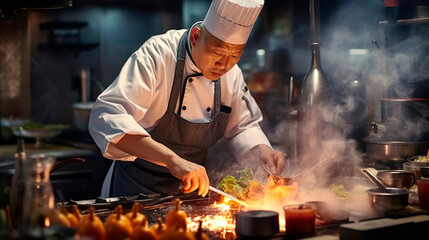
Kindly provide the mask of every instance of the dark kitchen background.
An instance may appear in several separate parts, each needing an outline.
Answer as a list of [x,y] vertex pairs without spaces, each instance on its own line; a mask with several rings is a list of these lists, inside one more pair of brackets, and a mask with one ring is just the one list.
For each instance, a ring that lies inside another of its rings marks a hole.
[[[73,127],[47,142],[54,144],[64,144],[80,150],[71,154],[57,156],[59,160],[71,157],[83,157],[87,160],[84,166],[69,167],[71,173],[65,173],[58,186],[63,186],[83,179],[86,189],[79,185],[59,193],[65,198],[83,199],[98,196],[107,165],[83,125],[77,123],[76,118],[86,114],[85,102],[91,103],[116,77],[127,58],[151,36],[163,33],[170,29],[188,28],[196,21],[203,19],[211,0],[156,0],[73,0],[73,7],[58,9],[33,9],[2,12],[0,23],[0,110],[2,121],[2,146],[14,146],[16,139],[6,125],[21,120],[30,120],[50,124],[66,124]],[[320,0],[321,30],[321,60],[323,69],[331,81],[340,102],[341,113],[347,123],[349,137],[359,141],[368,134],[370,123],[380,119],[379,100],[383,97],[429,98],[428,24],[387,24],[383,0]],[[283,120],[288,109],[290,78],[294,77],[293,98],[297,95],[300,83],[309,69],[311,58],[308,4],[307,0],[267,0],[250,38],[242,58],[239,63],[249,88],[260,105],[265,117],[262,127],[274,144],[283,141],[276,133],[278,124]],[[405,18],[416,18],[416,4],[411,4],[402,10]],[[25,139],[28,145],[32,144],[32,139]],[[2,152],[5,160],[10,156]]]

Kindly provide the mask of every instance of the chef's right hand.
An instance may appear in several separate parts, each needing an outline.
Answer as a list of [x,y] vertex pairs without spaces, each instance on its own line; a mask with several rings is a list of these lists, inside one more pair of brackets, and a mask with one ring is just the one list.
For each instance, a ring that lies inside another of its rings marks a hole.
[[184,186],[184,193],[189,193],[194,191],[198,189],[198,195],[205,197],[208,192],[209,188],[209,180],[208,176],[204,167],[198,164],[183,159],[177,163],[172,163],[168,166],[167,166],[171,174],[177,178],[181,180]]

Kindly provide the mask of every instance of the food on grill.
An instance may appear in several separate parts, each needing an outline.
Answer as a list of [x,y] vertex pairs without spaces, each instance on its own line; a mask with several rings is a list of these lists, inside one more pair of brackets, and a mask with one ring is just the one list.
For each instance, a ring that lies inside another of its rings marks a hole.
[[131,236],[131,240],[156,240],[157,238],[155,231],[149,228],[148,226],[148,222],[146,218],[144,218],[142,222],[139,226],[135,226],[133,232]]
[[274,204],[280,204],[285,201],[290,200],[296,196],[298,186],[296,182],[292,183],[291,185],[281,184],[275,181],[270,177],[266,183],[261,182],[253,179],[253,172],[251,168],[246,168],[236,172],[239,176],[237,181],[237,178],[229,174],[224,177],[219,184],[219,188],[225,192],[243,201],[252,202],[256,204],[263,204],[263,200]]
[[88,212],[89,210],[89,215],[84,215],[80,218],[79,222],[78,231],[77,235],[91,238],[99,240],[105,240],[106,238],[106,233],[105,228],[102,222],[99,217],[97,217],[94,213],[94,207],[89,207]]
[[219,188],[225,192],[241,200],[245,200],[248,198],[250,183],[253,179],[253,172],[251,168],[245,168],[245,169],[237,171],[235,172],[239,175],[238,180],[233,176],[229,174],[224,177],[220,182],[219,184]]
[[333,184],[331,186],[331,191],[336,195],[342,198],[348,198],[349,194],[348,193],[345,189],[344,185],[340,184],[339,185]]
[[78,205],[72,205],[73,216],[74,214],[75,216],[78,221],[79,222],[81,218],[81,214],[77,206]]
[[72,226],[66,215],[65,215],[60,211],[58,211],[57,217],[58,221],[58,225],[59,224],[62,226],[66,227],[70,227]]
[[69,222],[68,227],[73,227],[77,228],[78,226],[78,220],[75,215],[69,212],[66,208],[64,202],[61,205],[59,212],[60,215],[64,215],[68,221]]
[[159,236],[166,232],[166,225],[163,223],[161,218],[158,218],[157,220],[157,224],[155,224],[150,228],[155,232],[157,236]]
[[143,214],[139,212],[139,211],[141,207],[141,203],[139,202],[135,202],[132,207],[132,211],[124,215],[130,220],[132,226],[134,229],[139,226],[141,226],[146,218]]
[[219,184],[220,189],[229,194],[237,197],[242,193],[244,189],[238,184],[237,179],[233,176],[228,174],[223,178]]
[[158,240],[195,240],[190,232],[186,232],[183,228],[179,227],[180,228],[167,229],[167,232],[159,236]]
[[115,240],[118,239],[125,239],[130,237],[133,231],[133,228],[129,219],[122,214],[122,205],[119,204],[115,209],[116,213],[110,214],[107,218],[104,224],[105,229],[106,231],[107,239]]
[[186,221],[187,217],[186,213],[182,210],[180,209],[182,201],[181,200],[176,198],[172,201],[175,203],[175,210],[172,210],[167,213],[165,221],[167,231],[174,229],[183,228],[186,232],[187,223]]
[[247,199],[253,201],[258,201],[263,198],[264,198],[265,192],[266,189],[264,184],[258,181],[251,180],[250,182],[249,180],[249,186],[247,190]]

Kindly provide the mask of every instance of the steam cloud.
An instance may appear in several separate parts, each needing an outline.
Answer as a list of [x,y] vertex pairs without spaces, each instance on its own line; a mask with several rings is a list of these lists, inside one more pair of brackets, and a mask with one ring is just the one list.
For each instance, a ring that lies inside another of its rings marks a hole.
[[[368,187],[375,187],[367,181],[356,167],[360,167],[365,156],[358,145],[361,140],[368,135],[370,121],[381,121],[380,112],[380,98],[385,97],[407,98],[416,97],[427,97],[429,74],[429,39],[423,34],[419,36],[419,32],[429,32],[422,26],[416,27],[415,32],[408,31],[405,35],[400,28],[392,27],[386,34],[388,41],[385,47],[376,45],[382,42],[379,30],[384,26],[379,26],[379,21],[383,20],[384,8],[382,1],[370,1],[350,0],[341,2],[328,18],[321,12],[325,24],[321,24],[321,53],[322,67],[330,79],[336,94],[336,104],[323,107],[323,117],[336,123],[336,128],[330,133],[331,139],[320,143],[321,151],[319,156],[312,155],[312,151],[303,151],[299,157],[299,162],[288,162],[288,167],[282,175],[287,176],[292,176],[309,169],[321,161],[326,161],[313,171],[307,173],[299,177],[299,187],[303,190],[308,189],[313,190],[308,192],[301,191],[299,201],[324,200],[332,203],[336,201],[328,187],[332,184],[345,184],[347,189],[351,194],[351,198],[348,202],[348,210],[352,211],[368,212],[369,208],[365,191]],[[267,126],[270,131],[266,134],[272,142],[281,143],[276,146],[290,155],[293,141],[297,138],[300,129],[308,127],[290,119],[281,117],[274,126]],[[420,118],[406,121],[407,125],[400,128],[404,130],[400,135],[404,140],[429,131],[429,109],[422,105]],[[242,160],[217,173],[219,180],[233,169],[242,169],[246,167],[252,167],[259,170],[258,161],[253,161],[253,166],[246,160]],[[364,49],[356,54],[351,54],[350,49]],[[283,111],[288,112],[290,107],[285,106]],[[285,112],[279,116],[288,116]]]

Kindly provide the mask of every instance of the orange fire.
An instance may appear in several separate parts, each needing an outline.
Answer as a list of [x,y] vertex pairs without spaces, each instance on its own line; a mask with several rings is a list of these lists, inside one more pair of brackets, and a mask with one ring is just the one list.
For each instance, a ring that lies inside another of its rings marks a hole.
[[[296,182],[288,186],[286,185],[278,185],[269,180],[267,186],[263,186],[263,188],[255,182],[251,183],[251,187],[249,189],[249,198],[245,202],[251,206],[246,210],[270,210],[279,212],[279,222],[281,231],[285,231],[285,223],[284,214],[281,207],[288,204],[296,197],[298,186]],[[207,230],[222,233],[224,240],[226,235],[231,234],[235,234],[235,223],[233,211],[231,211],[231,205],[236,203],[232,201],[224,198],[222,203],[215,203],[211,206],[220,210],[218,214],[214,215],[210,215],[193,217],[188,217],[188,230],[192,231],[196,231],[198,227],[199,221],[202,221],[202,227]]]
[[227,199],[223,199],[223,203],[215,203],[211,206],[220,210],[217,215],[211,215],[192,217],[188,217],[187,222],[187,226],[189,231],[197,231],[200,221],[202,221],[202,228],[210,231],[217,232],[222,234],[222,238],[225,239],[229,236],[235,236],[235,224],[234,217],[231,211],[231,202]]

